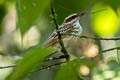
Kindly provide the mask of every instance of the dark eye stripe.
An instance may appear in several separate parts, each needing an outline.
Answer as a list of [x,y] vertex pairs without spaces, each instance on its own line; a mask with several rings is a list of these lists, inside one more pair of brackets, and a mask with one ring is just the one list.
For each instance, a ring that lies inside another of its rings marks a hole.
[[75,15],[70,16],[65,19],[64,22],[69,22],[79,16],[77,15],[79,14],[75,14]]

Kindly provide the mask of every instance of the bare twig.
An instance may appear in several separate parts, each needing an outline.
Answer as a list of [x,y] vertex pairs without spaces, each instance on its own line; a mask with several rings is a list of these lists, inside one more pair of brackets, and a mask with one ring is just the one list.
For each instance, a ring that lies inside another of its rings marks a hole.
[[118,63],[120,63],[120,58],[119,53],[119,49],[117,49],[117,55]]
[[67,51],[64,46],[64,45],[61,34],[60,33],[59,29],[56,18],[53,6],[52,2],[51,4],[51,7],[50,7],[53,20],[55,24],[56,28],[57,36],[58,34],[59,43],[61,47],[61,52],[63,52],[66,57],[67,60],[71,59],[70,58],[70,57]]
[[[61,59],[67,58],[63,55],[60,56],[56,57],[54,57],[50,58],[44,61],[48,61]],[[100,54],[103,53],[114,50],[118,49],[117,50],[117,52],[120,48],[120,47],[116,47],[108,49],[101,51],[99,51]]]
[[2,51],[0,51],[0,55],[5,56],[9,56],[11,55]]
[[66,33],[61,35],[67,35],[76,37],[88,39],[99,40],[116,40],[114,41],[119,40],[120,40],[120,38],[103,38],[91,37],[83,35],[79,36],[80,35],[70,34]]
[[41,71],[39,70],[50,69],[54,67],[58,66],[67,62],[68,61],[63,61],[65,62],[61,62],[47,66],[43,67],[39,69],[37,69],[31,72],[31,73]]
[[[85,38],[85,39],[93,39],[93,40],[114,40],[114,41],[120,40],[120,38],[118,37],[117,38],[98,38],[98,37],[90,37],[90,36],[81,35],[80,37],[79,35],[75,35],[75,34],[64,33],[64,34],[62,34],[62,35],[69,35],[69,36],[79,37],[79,38]],[[0,55],[2,55],[2,56],[10,56],[8,53],[4,53],[4,52],[0,51]],[[59,32],[59,29],[58,32]],[[30,48],[30,49],[32,49]],[[61,34],[60,34],[61,35]],[[62,41],[63,42],[63,41]],[[25,50],[26,51],[26,50]]]
[[17,65],[12,65],[10,66],[6,66],[0,67],[0,69],[11,68],[16,66]]
[[62,59],[66,58],[66,56],[65,55],[61,55],[61,56],[49,58],[43,61],[49,61]]
[[[50,69],[52,67],[57,66],[61,64],[68,62],[66,61],[64,62],[62,62],[54,64],[44,67],[41,68],[36,70],[37,71],[32,71],[34,72],[45,69],[49,69],[48,68]],[[119,50],[120,48],[120,47],[114,47],[116,48],[112,48],[98,52],[101,53],[99,54],[103,53],[114,50],[118,49],[116,50]],[[12,65],[10,66],[6,66],[0,67],[0,69],[11,68],[11,67],[15,67],[17,65]],[[61,57],[56,58],[56,60],[65,58],[65,56],[61,56]],[[82,57],[82,59],[83,59],[83,58]]]
[[99,52],[99,53],[103,53],[114,50],[118,49],[119,51],[120,47],[115,47],[113,48],[112,48],[105,50]]

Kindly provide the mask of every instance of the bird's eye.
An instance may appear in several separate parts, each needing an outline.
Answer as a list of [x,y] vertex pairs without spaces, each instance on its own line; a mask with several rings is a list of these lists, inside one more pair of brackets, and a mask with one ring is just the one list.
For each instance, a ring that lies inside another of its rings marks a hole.
[[77,17],[78,17],[78,14],[73,14],[75,15],[71,15],[66,18],[65,18],[64,22],[66,23],[71,21]]

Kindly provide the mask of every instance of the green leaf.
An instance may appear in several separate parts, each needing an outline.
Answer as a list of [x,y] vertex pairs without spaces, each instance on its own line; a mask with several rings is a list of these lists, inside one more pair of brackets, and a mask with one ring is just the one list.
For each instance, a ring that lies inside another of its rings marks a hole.
[[113,0],[115,1],[111,0],[101,0],[112,7],[115,12],[117,12],[117,8],[118,9],[120,4],[120,0]]
[[34,24],[35,24],[35,23],[40,16],[44,11],[48,5],[49,4],[49,0],[16,0],[16,4],[18,16],[18,20],[17,27],[19,27],[22,35]]
[[[92,62],[81,59],[79,60],[80,59],[76,60],[73,60],[69,62],[64,65],[62,65],[60,70],[58,72],[55,78],[55,80],[78,80],[79,77],[80,79],[79,69],[81,65],[85,65],[89,67],[89,68],[93,67],[94,62]],[[67,73],[66,74],[66,72],[67,72]]]
[[5,15],[5,10],[4,6],[0,6],[0,36],[2,32],[2,22]]
[[[74,0],[52,0],[54,1],[54,5],[55,11],[57,15],[57,20],[59,24],[63,23],[63,21],[65,18],[66,17],[71,14],[76,13],[83,12],[84,11],[88,11],[90,8],[91,4],[93,4],[95,0],[84,0],[80,1],[82,0],[78,0],[72,1]],[[68,3],[69,1],[69,5]]]
[[17,65],[13,71],[11,75],[8,76],[6,80],[21,80],[31,72],[32,70],[39,62],[40,65],[45,58],[46,57],[56,51],[52,48],[35,48],[33,49],[32,49],[24,53],[25,54],[26,54],[23,59],[19,61]]
[[0,6],[4,4],[5,0],[0,0]]

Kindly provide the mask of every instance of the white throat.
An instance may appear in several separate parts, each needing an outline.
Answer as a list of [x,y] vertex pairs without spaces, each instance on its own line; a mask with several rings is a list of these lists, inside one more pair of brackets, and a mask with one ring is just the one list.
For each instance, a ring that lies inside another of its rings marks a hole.
[[82,27],[79,22],[79,20],[74,23],[73,24],[74,27],[78,29],[75,29],[78,31],[78,35],[80,35],[82,32]]

